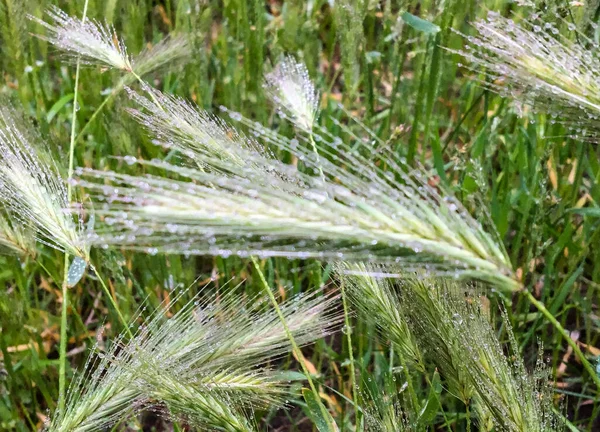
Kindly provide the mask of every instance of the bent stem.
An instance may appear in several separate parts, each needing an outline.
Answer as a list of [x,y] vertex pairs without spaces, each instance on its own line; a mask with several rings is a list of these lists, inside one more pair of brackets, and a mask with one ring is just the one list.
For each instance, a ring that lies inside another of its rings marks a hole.
[[[58,408],[60,413],[64,412],[66,396],[65,392],[66,372],[67,324],[68,294],[68,285],[67,280],[68,276],[69,254],[65,251],[64,258],[64,273],[62,287],[61,327],[60,336],[59,359],[59,397]],[[67,189],[68,202],[70,203],[72,194],[72,186],[70,181],[73,174],[73,166],[75,142],[76,119],[76,115],[78,103],[78,87],[80,71],[80,58],[77,59],[76,69],[71,129],[69,151],[69,159]],[[88,2],[90,0],[85,0],[82,17],[82,22],[85,22],[87,16]]]
[[598,390],[600,390],[600,378],[594,368],[586,358],[576,342],[571,338],[569,334],[551,312],[547,310],[544,304],[535,298],[531,292],[527,290],[523,290],[522,293],[544,316],[564,338],[584,367],[594,382]]
[[[151,91],[146,91],[146,93],[150,96],[153,101],[160,109],[164,111],[164,109],[162,106]],[[142,79],[135,71],[131,70],[131,74],[135,77],[142,86],[144,89],[144,86],[148,86],[148,84],[144,81]]]
[[[282,313],[275,297],[270,288],[255,256],[251,257],[255,269],[259,276],[264,289],[268,296],[280,320],[286,335],[290,342],[294,354],[298,360],[307,379],[309,385],[317,401],[321,400],[319,393],[311,378],[310,373],[306,365],[306,361],[293,336]],[[321,402],[319,404],[320,409],[322,412],[323,418],[330,424],[330,416]],[[335,430],[334,425],[328,424],[330,430]]]

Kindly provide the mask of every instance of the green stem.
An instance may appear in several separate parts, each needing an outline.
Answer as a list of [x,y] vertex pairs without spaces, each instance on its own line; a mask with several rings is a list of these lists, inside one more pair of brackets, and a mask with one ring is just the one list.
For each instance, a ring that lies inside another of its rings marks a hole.
[[313,134],[311,133],[309,139],[310,137],[310,142],[314,153],[316,158],[316,162],[319,172],[320,177],[323,182],[325,181],[325,177],[320,163],[320,159],[317,147],[313,137]]
[[[78,88],[80,73],[80,58],[77,59],[76,69],[73,105],[71,129],[69,152],[68,179],[71,179],[73,174],[74,156],[76,132],[76,115],[78,108]],[[86,19],[88,4],[88,0],[85,1],[82,19],[82,23],[84,23]],[[70,202],[72,194],[72,188],[70,180],[67,185],[68,202]]]
[[575,355],[580,361],[594,382],[598,390],[600,390],[600,378],[595,369],[586,358],[576,342],[572,339],[568,333],[550,311],[547,310],[544,304],[536,299],[531,292],[524,290],[522,292],[529,301],[535,306],[563,337],[567,341],[568,345],[572,348]]
[[59,367],[59,394],[58,409],[60,413],[64,413],[65,403],[66,363],[67,335],[67,320],[68,298],[68,290],[67,279],[69,260],[69,255],[65,252],[64,259],[64,279],[62,285],[62,299],[61,316],[60,337],[59,358],[60,356]]
[[130,329],[128,323],[123,316],[114,298],[113,297],[111,292],[104,281],[97,269],[94,265],[90,264],[91,269],[100,282],[101,285],[113,308],[116,312],[123,326],[131,339],[133,338],[133,334]]
[[[62,287],[61,329],[60,334],[59,361],[59,398],[58,409],[60,413],[64,412],[66,397],[65,391],[66,385],[66,368],[67,328],[68,288],[67,282],[69,261],[69,254],[65,251],[64,260],[64,273]],[[73,174],[73,166],[75,143],[76,117],[78,102],[78,89],[80,70],[80,60],[78,57],[76,68],[74,95],[69,152],[68,180],[67,185],[67,193],[68,201],[70,204],[72,193],[72,186],[70,180]],[[83,23],[86,19],[89,0],[85,0],[82,18]]]
[[346,334],[349,356],[352,392],[356,418],[356,429],[357,431],[362,429],[358,416],[360,411],[358,402],[356,378],[354,362],[352,338],[352,328],[350,322],[348,310],[349,310],[347,303],[343,280],[340,287],[344,313],[344,323],[346,330]]
[[[309,385],[317,401],[321,400],[320,396],[316,387],[313,382],[304,357],[295,340],[288,326],[284,316],[270,287],[269,286],[256,258],[253,255],[251,258],[255,269],[257,272],[262,283],[263,287],[269,298],[282,324],[284,331],[292,346],[292,350],[298,360],[307,379]],[[318,403],[324,418],[329,423],[330,415],[326,410],[322,403]],[[328,430],[335,430],[334,425],[329,424],[330,429]]]
[[[164,109],[160,103],[151,91],[146,91],[146,92],[157,106],[164,111]],[[131,73],[138,81],[142,86],[143,87],[149,85],[144,81],[143,81],[141,77],[138,75],[132,70]]]
[[109,96],[105,98],[95,111],[87,122],[77,135],[75,139],[75,143],[79,142],[88,128],[99,114],[107,103],[113,99],[116,95],[120,89],[116,89],[111,92]]

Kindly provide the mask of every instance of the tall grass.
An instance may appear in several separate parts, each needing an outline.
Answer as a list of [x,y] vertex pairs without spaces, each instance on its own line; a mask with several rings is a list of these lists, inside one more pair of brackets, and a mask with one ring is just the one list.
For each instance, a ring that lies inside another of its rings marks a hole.
[[[226,2],[220,10],[213,2],[105,3],[89,0],[63,8],[3,2],[0,12],[6,86],[1,89],[22,99],[24,114],[5,98],[0,103],[0,245],[8,267],[0,275],[8,287],[0,296],[1,377],[0,428],[45,428],[52,431],[160,428],[165,421],[175,430],[255,431],[264,429],[337,431],[446,430],[554,431],[594,426],[600,378],[593,363],[595,335],[597,211],[599,167],[595,157],[597,62],[594,52],[597,6],[554,6],[522,20],[521,7],[455,2],[352,3]],[[90,359],[66,390],[72,368],[83,352]],[[19,28],[29,13],[33,39]],[[477,75],[473,85],[460,76],[465,71]],[[530,350],[534,338],[544,339],[537,353]],[[577,399],[560,405],[561,391]]]
[[[540,357],[532,376],[526,371],[510,326],[505,318],[510,348],[507,357],[491,323],[489,306],[478,300],[476,291],[454,283],[448,283],[410,275],[397,284],[369,276],[368,268],[360,267],[355,275],[347,278],[352,294],[352,300],[362,312],[365,318],[374,322],[382,331],[382,336],[390,341],[417,364],[424,364],[423,357],[436,366],[447,384],[450,392],[467,406],[467,428],[470,428],[469,406],[473,406],[477,425],[480,430],[535,431],[563,430],[564,424],[553,410],[549,371]],[[395,307],[381,307],[387,303]]]
[[[273,405],[283,405],[286,397],[286,379],[268,367],[267,362],[278,358],[289,349],[288,339],[275,313],[264,309],[264,300],[247,301],[228,294],[217,300],[208,300],[195,296],[169,318],[167,310],[157,310],[129,341],[126,333],[112,343],[107,352],[98,352],[95,360],[87,366],[88,371],[72,384],[66,409],[57,413],[48,427],[48,431],[101,430],[130,416],[140,409],[160,409],[164,405],[168,410],[167,415],[182,418],[198,427],[243,431],[255,430],[245,414],[246,410],[269,408]],[[301,346],[310,343],[333,331],[340,321],[339,316],[331,308],[334,298],[320,298],[311,296],[290,300],[281,307],[290,331]]]

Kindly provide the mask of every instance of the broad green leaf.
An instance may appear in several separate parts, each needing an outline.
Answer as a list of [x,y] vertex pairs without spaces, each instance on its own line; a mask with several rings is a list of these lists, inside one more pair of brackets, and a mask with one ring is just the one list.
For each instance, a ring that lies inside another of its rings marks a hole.
[[404,12],[401,16],[402,20],[416,30],[422,32],[426,34],[435,34],[440,31],[440,27],[428,21],[418,17],[408,12]]
[[87,268],[87,264],[85,260],[79,257],[75,257],[71,263],[67,275],[67,286],[71,287],[75,286],[83,276]]
[[315,394],[309,389],[303,387],[302,393],[307,405],[309,413],[309,416],[319,431],[320,432],[337,432],[338,429],[332,417],[320,400],[316,398]]
[[52,120],[61,109],[69,102],[73,99],[74,95],[73,93],[69,93],[61,98],[56,102],[52,105],[52,106],[48,111],[46,117],[47,122],[50,123]]
[[442,388],[440,376],[436,369],[432,378],[431,382],[431,386],[429,390],[429,394],[427,399],[419,414],[419,423],[423,426],[431,424],[435,418],[439,407],[440,393],[441,395]]

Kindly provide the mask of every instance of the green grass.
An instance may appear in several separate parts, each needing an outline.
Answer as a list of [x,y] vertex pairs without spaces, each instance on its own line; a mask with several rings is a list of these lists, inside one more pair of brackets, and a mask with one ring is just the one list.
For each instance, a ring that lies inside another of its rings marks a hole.
[[[434,0],[407,1],[403,9],[390,2],[366,2],[351,16],[331,9],[332,2],[314,0],[309,11],[304,1],[264,2],[253,0],[205,1],[89,0],[88,17],[112,22],[133,54],[172,32],[190,34],[194,51],[184,66],[147,77],[148,81],[166,93],[180,95],[217,114],[221,104],[292,137],[294,130],[275,116],[260,83],[282,54],[291,54],[305,63],[322,95],[321,124],[334,134],[341,130],[330,120],[342,118],[338,101],[392,147],[400,158],[432,168],[430,183],[440,183],[451,190],[477,218],[488,213],[525,286],[569,332],[594,366],[597,362],[600,322],[597,313],[600,289],[600,218],[572,210],[586,204],[600,202],[600,157],[597,143],[567,138],[568,129],[540,114],[517,115],[513,103],[479,86],[459,64],[463,60],[440,47],[461,48],[465,42],[449,28],[470,32],[468,23],[494,9],[506,15],[523,13],[515,4],[496,0],[447,1],[443,11]],[[42,419],[58,407],[59,347],[63,254],[42,247],[36,260],[0,257],[0,349],[0,430],[30,430],[42,427]],[[2,91],[21,102],[61,163],[67,167],[76,69],[45,42],[29,35],[44,30],[24,17],[27,12],[39,17],[54,3],[71,15],[82,16],[83,1],[3,0],[0,6]],[[247,279],[240,289],[250,296],[263,293],[263,284],[249,259],[149,255],[96,248],[91,253],[126,319],[132,319],[145,300],[150,308],[158,307],[173,286],[192,286],[190,297],[198,290],[214,294]],[[527,366],[533,367],[540,343],[556,380],[555,398],[561,399],[567,416],[580,430],[597,431],[600,406],[595,383],[548,320],[538,313],[526,296],[515,294],[513,298],[490,294],[493,311],[498,303],[509,302],[508,315]],[[132,104],[121,91],[89,125],[75,148],[75,166],[119,169],[140,174],[142,168],[126,166],[112,156],[135,155],[146,159],[161,158],[166,154],[123,109]],[[81,283],[69,290],[67,382],[84,364],[102,326],[104,340],[109,341],[124,330],[98,279],[89,272]],[[316,380],[340,429],[353,430],[353,391],[347,337],[338,334],[302,351],[317,371]],[[287,295],[335,287],[330,263],[313,261],[270,259],[260,263],[268,284]],[[400,362],[385,342],[374,339],[374,327],[353,314],[352,347],[359,384],[364,388],[386,381],[386,374]],[[94,67],[81,69],[78,96],[78,128],[83,126],[119,81],[119,74]],[[443,391],[442,404],[433,421],[440,430],[467,430],[463,406]],[[309,430],[306,408],[257,413],[257,421],[292,430]],[[441,32],[428,35],[398,20],[405,10],[439,25]],[[159,428],[162,423],[152,416],[130,421],[132,427]],[[418,394],[427,399],[433,370],[424,379],[415,379]],[[582,14],[576,6],[569,12],[567,2],[557,10],[567,21]],[[280,361],[282,368],[301,369],[291,354]]]

